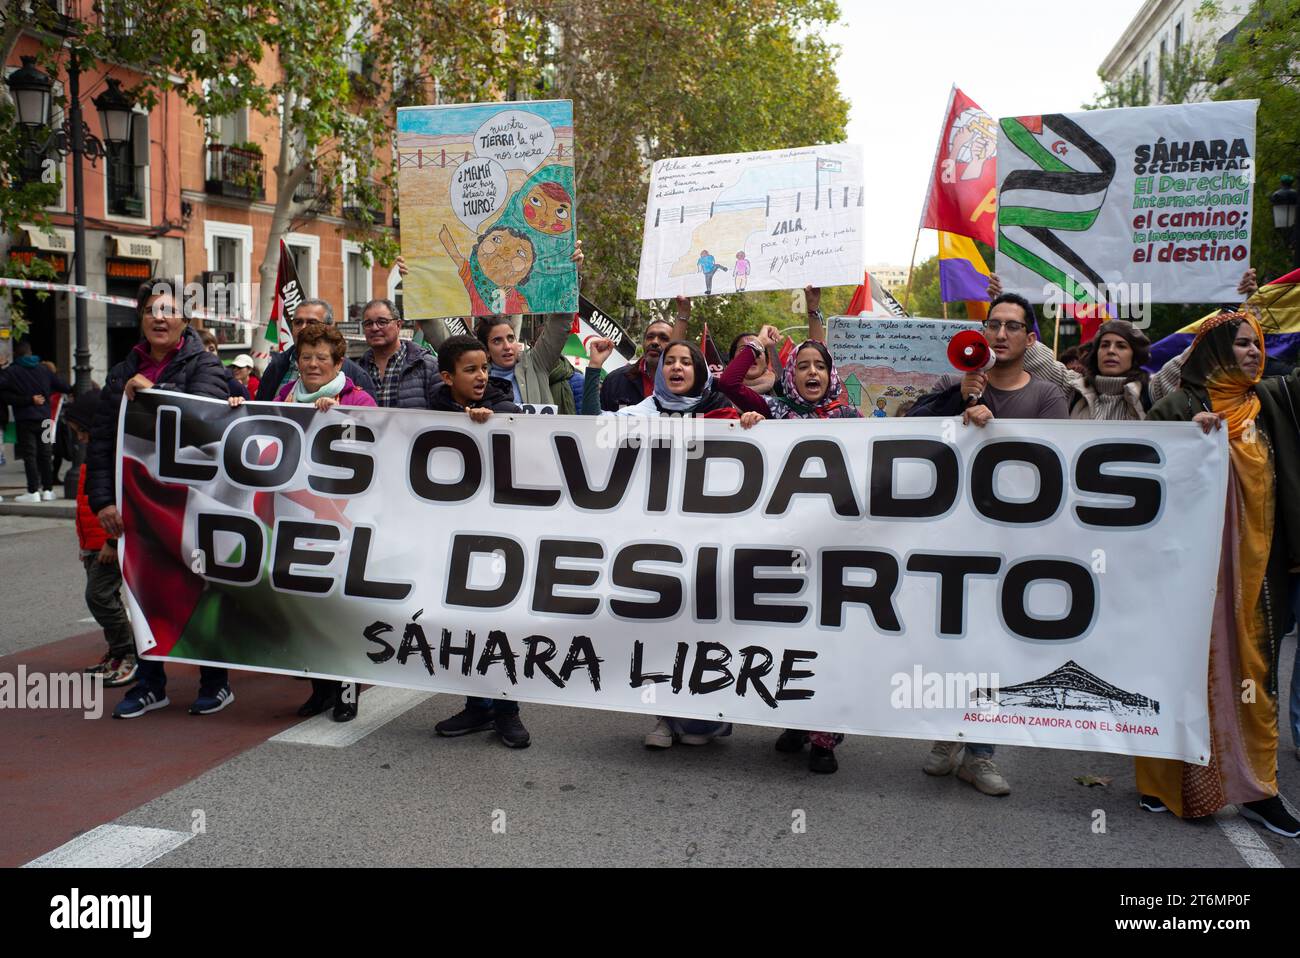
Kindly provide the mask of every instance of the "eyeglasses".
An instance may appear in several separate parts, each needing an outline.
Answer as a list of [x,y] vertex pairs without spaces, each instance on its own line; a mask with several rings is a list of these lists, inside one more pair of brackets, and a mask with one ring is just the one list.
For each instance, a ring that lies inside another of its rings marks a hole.
[[388,319],[365,320],[361,323],[362,329],[382,329],[396,321],[388,317]]
[[1005,328],[1008,333],[1013,334],[1019,333],[1024,331],[1028,328],[1025,323],[1014,321],[1003,322],[992,320],[985,320],[982,325],[984,330],[995,334],[999,331]]

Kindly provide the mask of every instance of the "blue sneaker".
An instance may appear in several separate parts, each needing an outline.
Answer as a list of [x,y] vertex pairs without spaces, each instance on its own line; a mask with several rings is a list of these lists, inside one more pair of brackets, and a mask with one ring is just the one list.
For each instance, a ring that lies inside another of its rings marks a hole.
[[201,690],[198,697],[188,710],[191,715],[204,715],[219,712],[234,701],[234,695],[228,685],[211,692],[205,692]]
[[150,711],[167,707],[170,703],[168,698],[163,694],[137,685],[129,690],[123,699],[114,709],[112,717],[116,719],[125,719],[139,717]]

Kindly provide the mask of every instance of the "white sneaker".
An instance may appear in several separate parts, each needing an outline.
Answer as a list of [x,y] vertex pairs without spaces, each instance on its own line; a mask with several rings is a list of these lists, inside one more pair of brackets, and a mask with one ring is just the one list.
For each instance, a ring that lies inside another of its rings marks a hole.
[[1004,796],[1010,794],[1010,787],[992,759],[985,757],[973,756],[968,752],[957,771],[958,778],[971,784],[984,794],[992,796]]
[[41,501],[40,492],[31,492],[15,496],[14,501],[24,503],[33,503]]
[[952,773],[958,764],[963,743],[959,742],[935,741],[923,767],[924,773],[934,776],[944,776]]
[[40,495],[41,501],[53,501],[55,498],[55,493],[51,490],[43,490]]
[[660,718],[652,731],[645,736],[644,741],[645,747],[650,748],[665,749],[672,746],[674,738],[672,730],[666,719]]

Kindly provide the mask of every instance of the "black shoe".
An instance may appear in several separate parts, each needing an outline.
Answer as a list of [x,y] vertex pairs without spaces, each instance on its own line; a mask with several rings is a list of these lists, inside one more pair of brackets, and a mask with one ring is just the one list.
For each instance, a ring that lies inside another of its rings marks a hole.
[[297,711],[297,716],[306,718],[314,716],[337,704],[338,700],[338,683],[312,679],[312,695]]
[[347,722],[355,719],[358,713],[359,688],[356,683],[343,683],[332,712],[332,720],[336,722]]
[[1275,796],[1261,800],[1242,804],[1239,809],[1241,815],[1262,825],[1269,830],[1282,836],[1294,838],[1300,835],[1300,822],[1289,814],[1280,797]]
[[1169,811],[1168,807],[1157,797],[1143,794],[1140,798],[1140,807],[1148,812],[1157,813],[1163,813]]
[[809,770],[814,773],[831,774],[837,771],[838,763],[833,750],[813,745],[811,749],[809,761]]
[[803,730],[787,729],[776,740],[775,746],[776,750],[785,753],[796,753],[801,751],[808,738],[808,733]]
[[503,743],[511,748],[527,748],[530,744],[530,736],[519,717],[518,711],[496,715],[494,722],[495,728]]
[[480,731],[484,731],[493,728],[494,710],[468,706],[455,715],[436,724],[434,729],[438,736],[453,737]]

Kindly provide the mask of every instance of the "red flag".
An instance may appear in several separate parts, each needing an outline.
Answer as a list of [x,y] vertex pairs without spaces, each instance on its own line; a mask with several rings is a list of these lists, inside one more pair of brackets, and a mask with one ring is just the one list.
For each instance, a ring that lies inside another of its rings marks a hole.
[[795,342],[787,335],[779,350],[778,357],[781,368],[783,369],[787,366],[795,351]]
[[991,246],[995,245],[997,123],[967,96],[954,86],[945,115],[920,226],[924,228],[946,231],[978,239]]

